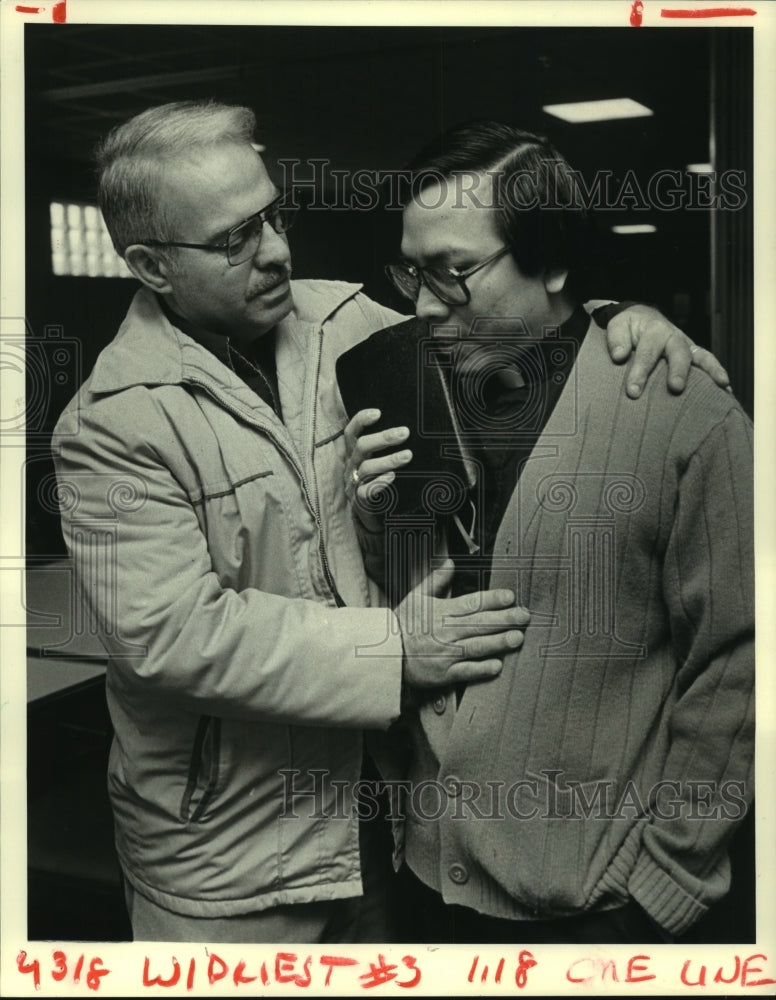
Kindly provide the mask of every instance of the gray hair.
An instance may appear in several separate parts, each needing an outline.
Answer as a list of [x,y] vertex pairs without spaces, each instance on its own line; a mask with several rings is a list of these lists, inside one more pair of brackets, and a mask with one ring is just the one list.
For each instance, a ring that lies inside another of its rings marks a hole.
[[191,153],[192,148],[212,146],[223,143],[252,143],[256,123],[254,112],[246,107],[225,105],[212,101],[183,101],[152,107],[112,129],[96,148],[95,155],[98,171],[98,195],[100,208],[117,253],[123,257],[128,246],[149,239],[174,240],[159,193],[159,183],[166,165]]

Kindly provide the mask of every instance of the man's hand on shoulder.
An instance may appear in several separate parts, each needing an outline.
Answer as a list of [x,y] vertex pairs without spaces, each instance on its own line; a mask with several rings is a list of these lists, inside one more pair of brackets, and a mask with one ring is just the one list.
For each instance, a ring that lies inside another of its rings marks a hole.
[[729,378],[724,368],[711,352],[694,344],[688,336],[653,307],[637,303],[625,303],[596,310],[594,318],[605,325],[609,353],[615,363],[622,363],[632,357],[627,378],[627,395],[634,400],[640,396],[648,379],[661,358],[667,359],[667,385],[672,392],[681,393],[685,389],[690,368],[694,365],[702,370],[721,387],[730,390]]

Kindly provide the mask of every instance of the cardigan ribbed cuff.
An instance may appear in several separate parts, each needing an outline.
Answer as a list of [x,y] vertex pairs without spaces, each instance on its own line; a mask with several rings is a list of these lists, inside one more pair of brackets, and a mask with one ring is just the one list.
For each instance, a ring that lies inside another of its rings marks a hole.
[[362,552],[371,555],[380,555],[384,552],[385,546],[385,532],[383,526],[377,531],[372,531],[363,524],[355,510],[353,510],[352,515],[358,539]]
[[628,890],[631,896],[636,900],[655,922],[673,935],[684,934],[709,908],[698,899],[692,896],[665,871],[646,851],[642,851],[630,876]]

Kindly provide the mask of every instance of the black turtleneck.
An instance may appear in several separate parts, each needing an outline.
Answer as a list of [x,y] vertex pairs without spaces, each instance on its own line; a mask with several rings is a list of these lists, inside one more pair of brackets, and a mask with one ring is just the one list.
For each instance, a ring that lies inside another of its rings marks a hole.
[[164,313],[173,325],[208,350],[239,377],[282,419],[282,412],[278,387],[275,354],[276,339],[274,330],[267,332],[239,350],[233,344],[228,336],[198,328],[170,309],[163,296],[157,296]]
[[[450,525],[449,549],[456,564],[453,594],[460,594],[487,588],[496,534],[524,463],[528,458],[545,427],[566,384],[591,320],[581,306],[559,327],[557,335],[531,342],[520,354],[519,372],[523,385],[508,388],[498,377],[491,377],[481,389],[483,427],[462,427],[465,446],[478,463],[482,479],[471,491],[475,527],[471,539],[480,549],[471,554],[464,538],[454,523]],[[487,431],[498,420],[498,436]]]

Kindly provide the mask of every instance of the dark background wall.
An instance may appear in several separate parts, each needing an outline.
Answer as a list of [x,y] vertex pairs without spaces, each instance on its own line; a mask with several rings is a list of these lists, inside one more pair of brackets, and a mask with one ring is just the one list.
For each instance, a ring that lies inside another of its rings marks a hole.
[[[95,140],[111,126],[150,105],[178,99],[211,97],[254,107],[270,164],[282,180],[279,159],[300,159],[299,175],[312,177],[311,159],[329,161],[321,199],[332,204],[331,170],[398,170],[438,130],[474,117],[492,117],[545,133],[587,179],[606,169],[617,192],[630,170],[643,190],[656,170],[685,170],[686,164],[708,161],[712,135],[726,167],[751,168],[751,40],[750,31],[689,29],[364,28],[28,25],[26,37],[27,317],[49,387],[28,463],[28,552],[39,555],[63,553],[56,514],[38,501],[39,488],[51,471],[44,435],[119,324],[135,288],[133,280],[54,276],[50,267],[49,204],[52,199],[94,200],[94,179],[90,157]],[[654,302],[700,344],[711,347],[717,298],[725,292],[724,308],[737,310],[734,334],[714,338],[714,349],[723,362],[736,368],[738,395],[751,412],[751,316],[739,318],[752,296],[746,287],[731,297],[731,286],[751,272],[751,209],[749,205],[735,213],[733,241],[728,226],[720,239],[723,261],[715,259],[713,216],[709,210],[641,208],[636,198],[600,215],[602,263],[593,296]],[[400,212],[311,210],[302,213],[291,236],[296,277],[332,277],[363,282],[369,295],[405,310],[383,276],[383,264],[397,252]],[[655,111],[651,117],[582,125],[568,125],[541,110],[547,103],[629,96]],[[739,104],[726,107],[725,124],[734,117],[738,133],[732,137],[715,135],[712,95],[720,68],[725,72],[724,88]],[[658,232],[641,236],[611,236],[610,225],[650,221]],[[70,340],[71,360],[59,368],[49,361],[53,336]],[[733,254],[738,270],[731,276],[723,264]],[[714,262],[720,276],[716,293],[710,281]]]

